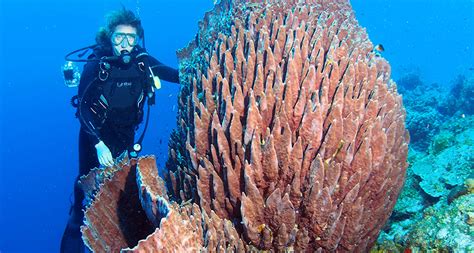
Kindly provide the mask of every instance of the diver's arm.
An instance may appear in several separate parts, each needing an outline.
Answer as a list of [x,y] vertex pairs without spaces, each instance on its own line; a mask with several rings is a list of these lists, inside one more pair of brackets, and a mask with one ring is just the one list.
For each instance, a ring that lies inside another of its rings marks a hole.
[[81,126],[85,131],[88,135],[92,144],[97,145],[100,141],[100,134],[96,124],[97,120],[96,116],[91,110],[91,92],[93,88],[97,73],[98,64],[94,62],[88,62],[84,67],[81,77],[78,89],[79,104],[78,111],[78,116]]
[[158,76],[161,79],[170,82],[179,84],[179,74],[178,70],[171,67],[165,65],[153,57],[149,55],[149,65],[152,69],[154,74]]

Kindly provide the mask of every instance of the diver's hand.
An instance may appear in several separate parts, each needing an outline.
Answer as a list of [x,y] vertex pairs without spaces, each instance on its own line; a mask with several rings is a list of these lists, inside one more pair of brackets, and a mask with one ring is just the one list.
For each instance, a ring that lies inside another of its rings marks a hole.
[[97,155],[99,162],[102,166],[109,167],[113,166],[114,163],[112,155],[109,149],[102,140],[99,143],[95,145],[95,147],[97,151]]

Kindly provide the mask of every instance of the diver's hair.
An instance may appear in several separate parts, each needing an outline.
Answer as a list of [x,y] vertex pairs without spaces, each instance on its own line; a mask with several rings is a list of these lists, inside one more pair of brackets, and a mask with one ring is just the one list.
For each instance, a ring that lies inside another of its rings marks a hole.
[[110,39],[115,29],[118,25],[129,25],[137,29],[137,35],[141,38],[143,38],[144,30],[141,24],[141,20],[137,17],[135,15],[132,11],[128,10],[124,7],[121,10],[113,11],[106,15],[106,26],[100,28],[96,35],[96,42],[103,47],[112,47]]

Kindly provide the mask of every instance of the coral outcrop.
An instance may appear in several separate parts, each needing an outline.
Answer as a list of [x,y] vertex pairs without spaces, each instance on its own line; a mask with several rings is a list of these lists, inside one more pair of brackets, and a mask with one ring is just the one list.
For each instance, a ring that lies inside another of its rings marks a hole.
[[124,162],[111,177],[104,180],[86,214],[86,226],[82,230],[88,246],[98,252],[115,252],[123,248],[125,252],[176,251],[183,249],[209,251],[287,250],[314,252],[339,251],[366,252],[373,244],[392,211],[404,181],[409,137],[404,127],[405,113],[394,82],[390,81],[390,67],[386,61],[372,52],[373,47],[364,29],[359,26],[347,1],[236,1],[221,1],[202,21],[196,39],[180,52],[182,87],[179,99],[178,127],[172,137],[166,185],[157,175],[156,166],[151,158]]
[[443,113],[451,116],[457,113],[461,114],[472,115],[474,114],[474,75],[469,76],[460,75],[456,79],[448,95],[444,101],[440,109]]
[[429,84],[422,82],[419,76],[412,73],[400,78],[397,82],[398,91],[402,94],[404,106],[407,112],[406,126],[410,134],[410,147],[418,151],[424,151],[429,147],[431,140],[439,131],[441,125],[446,118],[442,114],[439,109],[443,103],[444,95],[447,91],[443,90],[442,87],[436,84]]
[[379,239],[380,243],[373,249],[383,249],[383,252],[402,252],[408,248],[413,252],[472,252],[474,249],[474,225],[473,221],[474,211],[474,193],[461,196],[448,205],[443,201],[438,202],[433,205],[419,212],[417,216],[392,224],[390,230],[390,234],[382,233]]
[[[466,91],[473,80],[458,78],[450,92],[439,93],[438,100],[442,102],[456,100],[454,94],[460,98],[455,102],[462,106],[450,109],[452,113],[443,115],[440,112],[434,122],[438,122],[437,129],[433,136],[425,136],[422,141],[426,144],[427,148],[423,153],[410,148],[409,158],[410,166],[407,171],[407,179],[390,219],[378,240],[379,244],[376,249],[392,250],[398,246],[397,250],[402,252],[404,248],[411,247],[413,251],[420,249],[431,251],[469,252],[474,249],[474,236],[472,204],[474,197],[474,128],[473,130],[474,116],[467,113],[466,108],[472,107],[471,103],[458,92],[462,90]],[[418,101],[426,101],[431,99],[432,93],[428,90],[424,98],[420,97],[419,86],[404,94],[405,104],[408,108],[408,114],[434,110],[442,103],[421,103],[423,108],[418,112],[412,106]],[[418,138],[411,141],[418,142]],[[409,128],[410,132],[415,129]],[[409,114],[407,119],[411,118]]]
[[[416,176],[421,177],[420,186],[426,194],[435,197],[446,196],[453,187],[463,184],[464,180],[474,171],[474,158],[472,154],[474,154],[474,129],[471,128],[460,134],[455,137],[447,132],[443,131],[435,137],[435,141],[449,142],[450,146],[433,145],[431,151],[433,154],[428,155],[416,161],[411,168]],[[446,138],[450,140],[439,140]]]
[[[446,121],[451,121],[460,117],[465,117],[474,113],[474,95],[472,94],[474,89],[474,76],[466,76],[460,75],[449,84],[445,84],[441,85],[436,83],[429,84],[422,81],[418,74],[410,73],[397,80],[398,91],[402,94],[403,98],[404,106],[407,112],[406,126],[410,134],[410,147],[417,151],[426,152],[430,145],[444,144],[433,142],[433,138],[439,134]],[[450,135],[455,132],[449,132],[444,134]]]

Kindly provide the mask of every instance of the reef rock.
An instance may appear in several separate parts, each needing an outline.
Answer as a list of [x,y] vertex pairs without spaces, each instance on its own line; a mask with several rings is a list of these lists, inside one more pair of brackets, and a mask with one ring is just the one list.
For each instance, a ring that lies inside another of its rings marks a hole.
[[347,1],[236,1],[221,1],[202,21],[196,39],[180,52],[182,87],[179,98],[178,127],[172,135],[166,187],[155,171],[156,166],[150,157],[129,161],[102,184],[86,214],[86,225],[82,231],[90,248],[99,252],[115,252],[119,250],[138,252],[193,250],[208,251],[288,250],[313,252],[336,251],[366,252],[374,243],[382,227],[390,215],[404,181],[409,137],[404,125],[405,113],[394,82],[390,81],[390,67],[386,61],[372,52],[373,47],[364,29],[359,26]]

